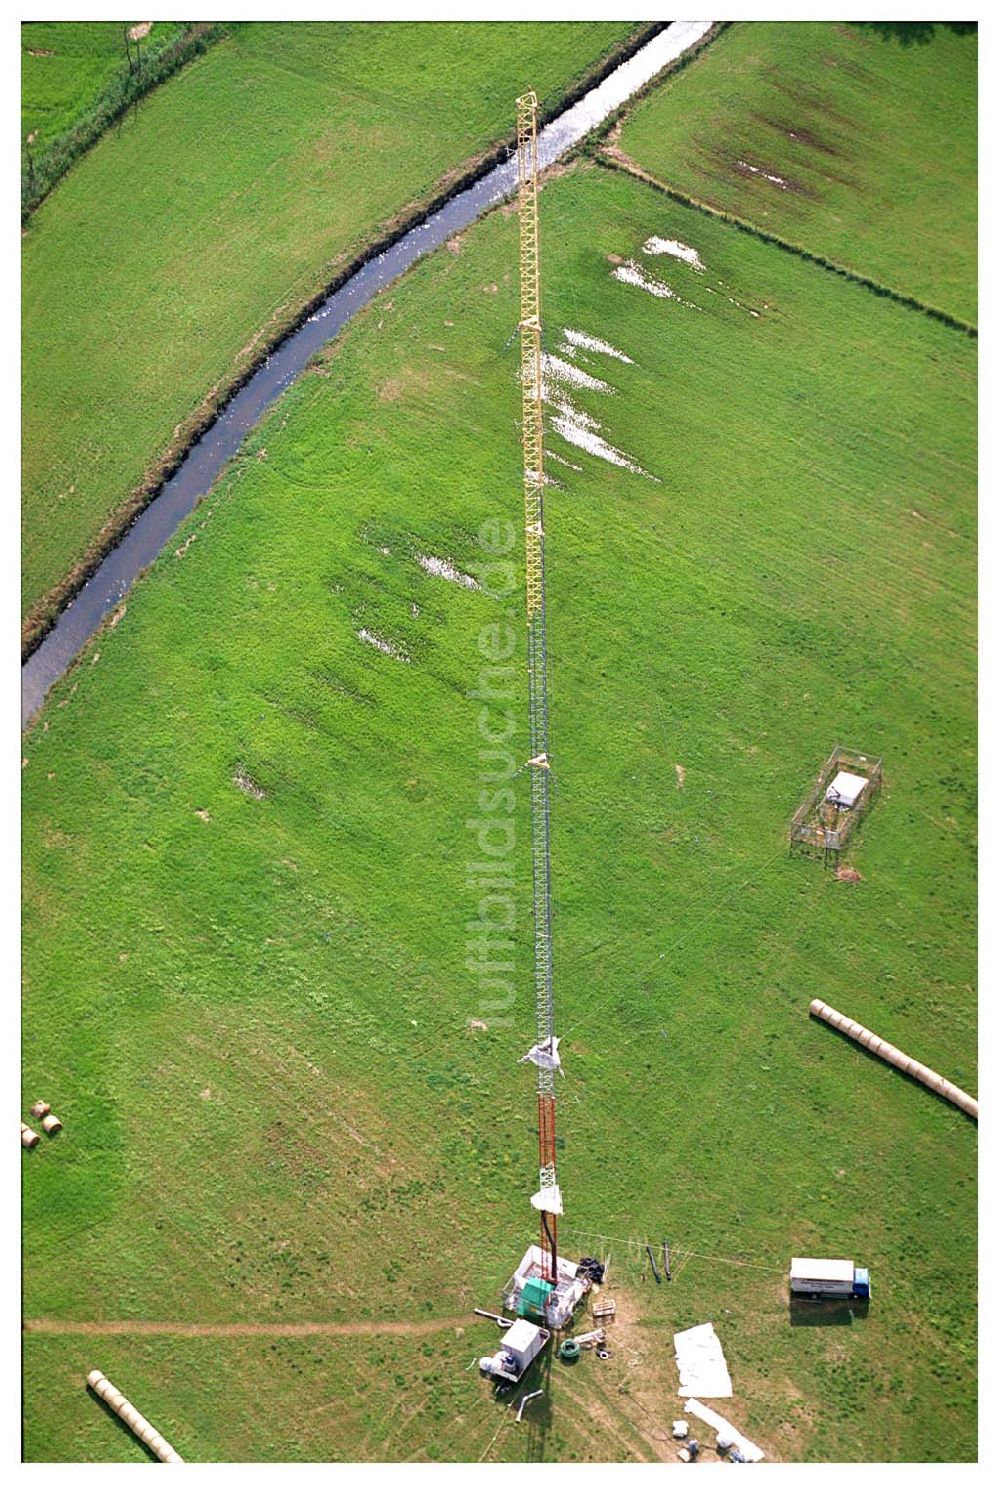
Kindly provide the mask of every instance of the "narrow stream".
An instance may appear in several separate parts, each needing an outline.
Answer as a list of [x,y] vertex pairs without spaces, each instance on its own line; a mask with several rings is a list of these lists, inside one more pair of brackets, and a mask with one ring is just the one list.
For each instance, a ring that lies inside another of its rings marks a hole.
[[[415,260],[442,244],[516,189],[516,159],[509,159],[452,199],[385,251],[365,264],[269,356],[252,378],[227,403],[215,422],[191,448],[180,466],[104,560],[22,668],[22,728],[37,714],[50,687],[66,670],[111,609],[122,600],[138,574],[154,560],[179,525],[209,491],[220,472],[281,393],[301,374],[310,358],[342,329],[378,292],[402,274]],[[538,155],[540,167],[554,162],[672,61],[697,42],[713,23],[674,21],[539,134]]]

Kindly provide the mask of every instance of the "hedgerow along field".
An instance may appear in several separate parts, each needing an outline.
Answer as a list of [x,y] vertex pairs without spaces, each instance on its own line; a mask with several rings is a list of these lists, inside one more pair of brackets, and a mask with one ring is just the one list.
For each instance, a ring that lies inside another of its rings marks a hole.
[[[32,136],[35,149],[39,152],[83,120],[90,111],[103,90],[122,69],[128,67],[124,34],[137,22],[61,21],[53,22],[21,22],[21,110],[22,140]],[[173,38],[182,30],[178,21],[155,22],[138,44],[145,51]],[[129,46],[135,56],[136,43],[130,39]]]
[[633,111],[620,135],[620,148],[655,178],[705,203],[974,325],[977,313],[977,34],[974,26],[750,22],[731,25],[666,88],[657,89]]
[[635,28],[624,22],[481,24],[242,24],[148,97],[124,128],[109,133],[82,159],[32,217],[23,245],[23,492],[22,611],[40,621],[52,607],[45,602],[170,451],[185,447],[193,421],[250,367],[283,326],[398,216],[460,166],[511,132],[511,101],[530,75],[546,110]]
[[[498,1341],[470,1307],[492,1304],[534,1232],[534,1081],[517,1061],[532,1040],[527,780],[515,779],[521,996],[506,1020],[487,1009],[465,958],[479,892],[466,886],[482,782],[478,635],[494,621],[520,629],[522,596],[472,591],[422,570],[421,554],[485,578],[477,533],[487,519],[521,520],[515,214],[498,210],[378,299],[280,403],[221,483],[51,699],[25,744],[25,1101],[56,1096],[66,1131],[25,1161],[25,1316],[59,1325],[105,1321],[260,1325],[307,1321],[438,1322],[440,1330],[385,1336],[26,1334],[28,1458],[134,1458],[83,1391],[86,1369],[105,1369],[190,1459],[646,1459],[670,1454],[659,1423],[676,1407],[671,1331],[712,1318],[732,1368],[736,1397],[725,1410],[778,1460],[969,1459],[975,1451],[975,1129],[961,1114],[808,1019],[817,993],[975,1092],[974,345],[967,336],[686,208],[627,176],[580,163],[542,191],[546,348],[569,364],[565,329],[604,339],[631,361],[579,350],[575,366],[613,390],[560,389],[647,478],[551,435],[548,507],[557,1000],[567,1077],[560,1090],[566,1252],[611,1251],[621,1315],[609,1362],[551,1367],[542,1411],[515,1427],[468,1364]],[[887,787],[850,854],[863,879],[852,885],[787,852],[786,821],[836,740],[885,755]],[[793,1252],[849,1254],[873,1271],[872,1313],[850,1325],[790,1325],[784,1278]],[[640,1283],[644,1240],[673,1244],[673,1284]],[[693,247],[705,269],[643,251],[651,235]],[[406,661],[359,641],[361,628],[393,645]]]

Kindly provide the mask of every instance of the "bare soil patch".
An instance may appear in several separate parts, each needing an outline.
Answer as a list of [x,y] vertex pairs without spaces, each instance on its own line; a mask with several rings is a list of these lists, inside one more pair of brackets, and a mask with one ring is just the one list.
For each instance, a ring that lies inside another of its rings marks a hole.
[[250,797],[261,801],[267,797],[266,792],[241,765],[238,765],[234,773],[232,781],[235,786]]
[[468,1323],[469,1316],[463,1316],[414,1321],[300,1322],[250,1323],[205,1323],[163,1320],[124,1320],[76,1321],[50,1317],[26,1318],[22,1326],[25,1332],[56,1335],[69,1334],[94,1335],[168,1335],[182,1337],[239,1337],[260,1336],[293,1337],[356,1335],[426,1335],[449,1329],[460,1329]]

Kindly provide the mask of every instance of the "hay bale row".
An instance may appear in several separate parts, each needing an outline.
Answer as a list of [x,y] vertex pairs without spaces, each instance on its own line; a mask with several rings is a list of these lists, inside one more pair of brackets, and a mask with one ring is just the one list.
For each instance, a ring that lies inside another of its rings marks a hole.
[[[61,1121],[51,1110],[51,1105],[43,1100],[38,1100],[31,1107],[29,1112],[32,1117],[40,1120],[42,1128],[47,1135],[52,1136],[59,1132],[63,1127]],[[22,1121],[21,1126],[21,1141],[23,1148],[32,1149],[39,1143],[39,1135]]]
[[915,1060],[862,1025],[834,1009],[819,999],[814,999],[809,1006],[810,1014],[829,1024],[873,1053],[953,1103],[971,1117],[978,1120],[978,1101],[929,1067]]
[[161,1462],[182,1463],[181,1457],[166,1440],[109,1380],[101,1371],[94,1369],[87,1375],[87,1384],[92,1390],[122,1421]]

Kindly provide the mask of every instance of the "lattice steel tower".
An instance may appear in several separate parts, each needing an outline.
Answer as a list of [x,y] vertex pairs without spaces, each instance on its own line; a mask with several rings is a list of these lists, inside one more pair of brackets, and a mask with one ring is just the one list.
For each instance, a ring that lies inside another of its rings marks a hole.
[[539,1156],[539,1191],[531,1201],[541,1214],[541,1246],[548,1279],[557,1282],[557,1218],[563,1208],[556,1173],[555,1072],[559,1068],[558,1039],[554,1033],[551,914],[550,806],[550,764],[548,748],[547,658],[544,565],[543,485],[544,480],[536,94],[532,91],[517,99],[517,142],[520,266],[520,374],[521,378],[530,752],[534,975],[536,1014],[536,1044],[526,1057],[537,1065]]

